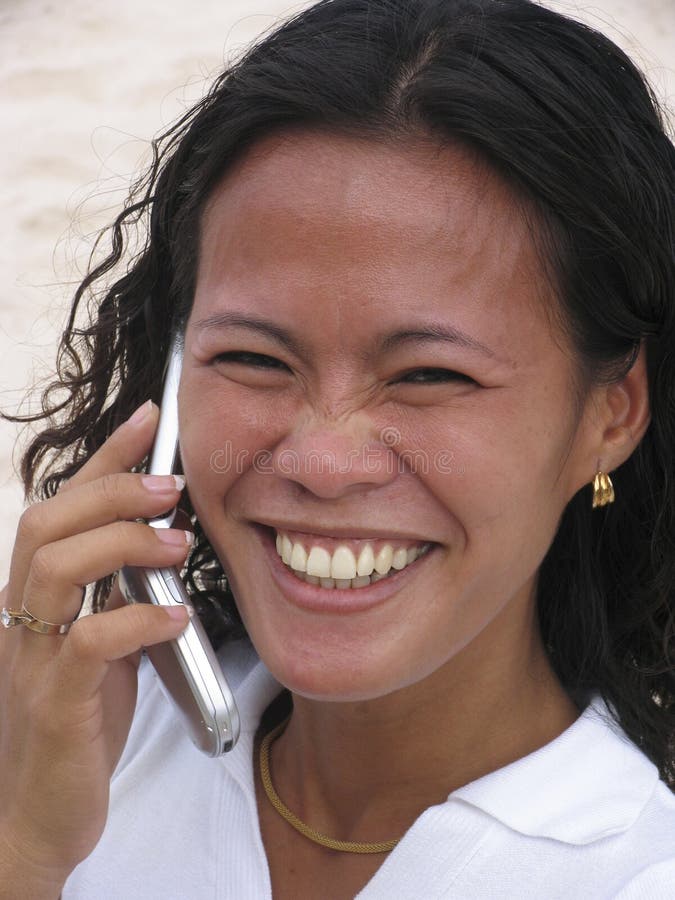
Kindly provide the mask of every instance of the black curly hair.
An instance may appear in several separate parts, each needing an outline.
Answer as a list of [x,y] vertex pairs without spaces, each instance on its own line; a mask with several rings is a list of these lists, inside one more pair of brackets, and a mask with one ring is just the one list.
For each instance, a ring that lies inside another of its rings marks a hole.
[[[537,602],[540,628],[553,668],[570,697],[582,706],[590,691],[599,691],[628,735],[659,768],[662,779],[675,791],[675,306],[673,196],[675,152],[656,101],[645,79],[623,52],[599,32],[527,0],[323,0],[266,35],[217,78],[206,98],[153,144],[153,161],[109,231],[111,241],[78,289],[59,350],[58,377],[43,394],[41,415],[7,419],[45,422],[23,455],[22,472],[28,498],[48,497],[90,457],[132,410],[149,396],[159,400],[163,365],[172,335],[184,326],[193,296],[201,214],[213,188],[228,167],[262,136],[288,128],[309,127],[381,140],[402,140],[421,133],[468,146],[506,179],[531,214],[538,245],[559,299],[559,313],[576,349],[580,384],[610,383],[625,376],[642,344],[646,349],[652,422],[633,456],[613,474],[617,499],[611,508],[591,512],[587,488],[571,499],[539,574]],[[243,632],[243,627],[218,560],[195,522],[197,539],[186,569],[187,582],[215,644]],[[100,607],[109,583],[100,583],[94,600]]]

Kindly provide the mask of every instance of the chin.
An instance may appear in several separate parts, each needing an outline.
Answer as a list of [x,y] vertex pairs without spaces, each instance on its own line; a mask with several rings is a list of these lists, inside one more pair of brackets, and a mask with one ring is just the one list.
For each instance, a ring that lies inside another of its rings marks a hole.
[[[302,672],[295,676],[286,677],[284,672],[274,675],[293,694],[312,701],[328,703],[341,703],[362,702],[375,700],[396,691],[396,687],[380,685],[373,683],[356,682],[351,675],[347,675],[343,678],[333,673],[322,676],[307,672]],[[284,675],[283,682],[279,675]]]
[[391,693],[411,683],[415,678],[405,679],[391,658],[378,658],[372,647],[365,653],[363,646],[356,647],[342,643],[329,645],[324,641],[313,644],[305,638],[300,645],[292,641],[277,641],[272,648],[268,642],[254,643],[262,660],[275,678],[292,693],[307,699],[326,702],[352,702],[373,700]]

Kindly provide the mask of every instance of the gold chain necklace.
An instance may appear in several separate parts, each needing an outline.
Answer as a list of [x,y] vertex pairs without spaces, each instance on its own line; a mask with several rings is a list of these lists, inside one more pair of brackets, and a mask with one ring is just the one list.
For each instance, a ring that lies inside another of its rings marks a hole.
[[398,843],[398,839],[373,843],[344,841],[333,839],[324,835],[307,825],[288,809],[275,791],[271,779],[269,765],[269,754],[272,743],[278,738],[285,728],[289,720],[288,718],[263,737],[260,747],[259,758],[260,775],[267,797],[274,808],[291,826],[310,840],[330,849],[344,852],[359,853],[383,853],[392,850]]

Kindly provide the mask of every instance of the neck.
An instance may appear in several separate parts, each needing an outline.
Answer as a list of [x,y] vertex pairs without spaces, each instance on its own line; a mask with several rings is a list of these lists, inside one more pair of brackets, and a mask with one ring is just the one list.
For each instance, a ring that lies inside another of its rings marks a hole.
[[486,632],[424,681],[372,700],[355,702],[321,702],[294,695],[293,713],[284,734],[272,745],[271,765],[274,784],[282,799],[300,818],[322,832],[345,840],[368,841],[400,837],[425,808],[443,802],[452,791],[528,754],[554,739],[575,721],[580,713],[559,684],[538,638],[524,654],[522,644],[516,652],[485,652],[489,636]]

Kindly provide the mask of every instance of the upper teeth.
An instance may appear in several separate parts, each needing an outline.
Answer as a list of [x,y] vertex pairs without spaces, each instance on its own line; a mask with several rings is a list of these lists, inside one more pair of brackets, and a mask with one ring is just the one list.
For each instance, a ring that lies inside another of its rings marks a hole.
[[431,544],[422,544],[404,548],[400,547],[395,550],[390,544],[383,544],[375,555],[372,544],[366,543],[360,551],[357,559],[353,551],[347,545],[339,545],[332,554],[321,546],[311,546],[308,551],[302,543],[293,541],[285,534],[276,534],[276,548],[284,563],[296,571],[320,578],[353,579],[359,576],[369,576],[374,572],[383,575],[387,573],[393,568],[399,570],[414,561],[429,548]]

